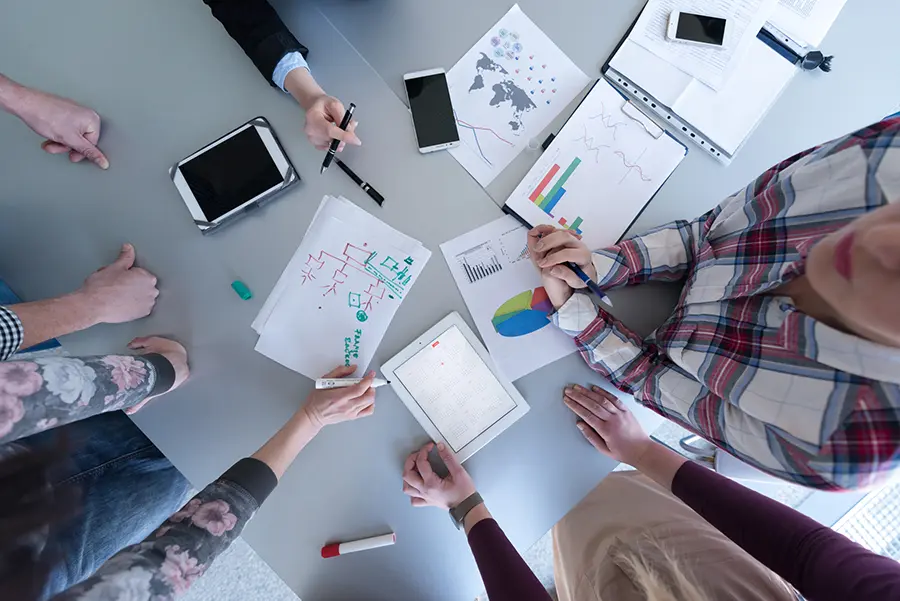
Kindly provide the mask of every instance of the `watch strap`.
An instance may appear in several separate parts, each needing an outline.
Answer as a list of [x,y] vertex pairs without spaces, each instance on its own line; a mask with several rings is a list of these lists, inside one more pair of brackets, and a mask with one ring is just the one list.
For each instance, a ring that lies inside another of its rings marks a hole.
[[475,492],[454,508],[449,511],[452,520],[458,529],[462,529],[465,518],[470,511],[484,502],[482,496],[477,492]]

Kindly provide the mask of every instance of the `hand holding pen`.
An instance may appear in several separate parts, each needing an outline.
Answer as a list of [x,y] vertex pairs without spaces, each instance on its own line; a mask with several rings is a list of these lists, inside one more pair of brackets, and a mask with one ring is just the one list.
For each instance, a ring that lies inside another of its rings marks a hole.
[[549,225],[540,225],[528,232],[528,249],[531,260],[541,274],[545,289],[552,304],[558,309],[572,296],[574,290],[588,288],[603,301],[607,297],[596,283],[597,273],[592,261],[592,253],[582,241],[570,230],[561,230]]
[[333,124],[329,129],[329,135],[333,138],[329,146],[320,171],[321,175],[328,169],[336,154],[343,146],[342,140],[346,131],[351,124],[352,117],[356,107],[352,102],[344,114],[339,126],[335,127]]

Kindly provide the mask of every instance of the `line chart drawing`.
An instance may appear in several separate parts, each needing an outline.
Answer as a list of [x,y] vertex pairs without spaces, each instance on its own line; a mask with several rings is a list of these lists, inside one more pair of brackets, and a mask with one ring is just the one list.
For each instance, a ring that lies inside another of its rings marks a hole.
[[617,132],[619,127],[628,126],[627,122],[622,122],[612,123],[613,115],[607,115],[605,109],[605,105],[601,100],[600,105],[600,113],[593,116],[589,116],[588,119],[591,120],[600,119],[602,124],[608,129],[613,129],[613,140],[617,140]]
[[618,183],[622,184],[632,171],[636,172],[642,181],[649,182],[653,180],[645,175],[639,162],[648,149],[644,148],[634,162],[630,162],[622,150],[613,150],[611,145],[604,144],[594,145],[595,136],[589,136],[587,126],[583,124],[584,134],[580,137],[575,139],[574,142],[582,142],[589,153],[593,151],[595,159],[595,163],[600,163],[600,153],[601,149],[606,148],[610,149],[611,153],[619,157],[626,169],[625,174]]
[[478,131],[485,131],[490,133],[502,142],[511,147],[515,145],[501,136],[491,128],[473,125],[464,121],[455,115],[456,122],[459,126],[471,131],[473,136],[478,153],[482,159],[490,166],[494,166],[487,157],[482,149],[480,141],[478,137]]

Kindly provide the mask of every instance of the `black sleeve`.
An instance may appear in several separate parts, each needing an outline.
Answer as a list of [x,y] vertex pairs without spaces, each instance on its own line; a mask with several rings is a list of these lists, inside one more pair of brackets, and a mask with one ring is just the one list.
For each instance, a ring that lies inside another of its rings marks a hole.
[[270,84],[274,86],[272,79],[273,73],[279,61],[290,52],[300,52],[305,58],[309,50],[297,40],[284,24],[267,0],[204,0],[214,15],[222,24],[231,37],[238,43]]
[[167,358],[162,355],[154,353],[150,353],[142,356],[157,369],[157,379],[153,389],[149,392],[148,396],[155,396],[169,391],[175,383],[175,371],[174,367]]
[[262,461],[249,457],[240,460],[230,468],[221,476],[219,480],[229,481],[238,485],[250,494],[260,507],[278,484],[278,480],[271,468]]

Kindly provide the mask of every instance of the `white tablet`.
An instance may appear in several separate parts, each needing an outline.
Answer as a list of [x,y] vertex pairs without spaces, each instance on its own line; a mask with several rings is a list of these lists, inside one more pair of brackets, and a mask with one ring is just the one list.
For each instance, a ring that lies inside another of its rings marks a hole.
[[529,411],[529,407],[512,383],[499,374],[486,349],[458,313],[453,312],[382,366],[382,372],[407,407],[435,442],[443,442],[456,453],[461,462],[467,459]]

